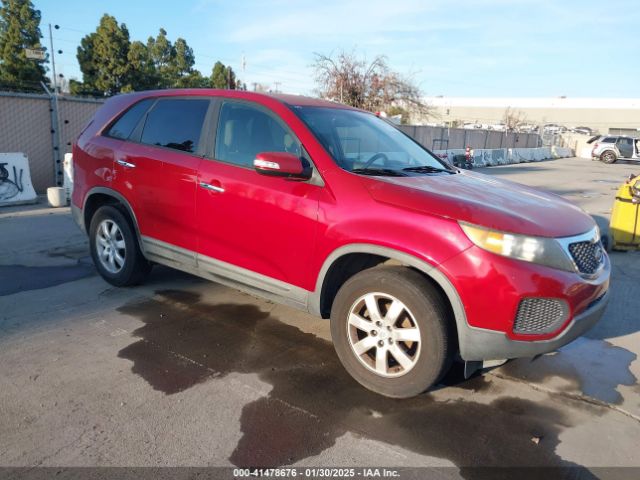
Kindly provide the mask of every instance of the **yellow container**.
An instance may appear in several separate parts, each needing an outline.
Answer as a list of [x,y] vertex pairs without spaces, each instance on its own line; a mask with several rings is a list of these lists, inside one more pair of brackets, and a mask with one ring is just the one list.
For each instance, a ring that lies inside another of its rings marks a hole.
[[614,250],[631,250],[640,249],[640,215],[639,211],[640,199],[640,176],[631,176],[628,181],[619,188],[617,192],[611,216],[609,228],[609,245]]

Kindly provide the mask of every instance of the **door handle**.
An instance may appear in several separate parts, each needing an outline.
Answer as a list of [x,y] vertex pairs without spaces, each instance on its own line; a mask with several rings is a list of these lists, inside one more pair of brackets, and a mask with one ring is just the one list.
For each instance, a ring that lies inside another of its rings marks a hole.
[[118,164],[126,168],[135,168],[136,166],[135,164],[128,162],[122,159],[119,159],[115,162]]
[[200,187],[210,191],[214,191],[219,193],[223,193],[225,190],[223,187],[209,184],[208,183],[200,182],[199,185]]

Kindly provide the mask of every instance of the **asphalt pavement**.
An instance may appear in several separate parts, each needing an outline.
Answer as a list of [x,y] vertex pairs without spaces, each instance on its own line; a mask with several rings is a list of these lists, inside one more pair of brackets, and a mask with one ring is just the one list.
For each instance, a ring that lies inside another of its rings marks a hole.
[[[640,474],[640,361],[640,253],[613,253],[612,300],[602,320],[590,333],[552,355],[513,361],[465,381],[455,371],[435,390],[410,400],[391,400],[366,391],[346,374],[333,352],[327,321],[176,271],[157,266],[145,285],[128,289],[112,288],[97,275],[88,256],[87,240],[73,223],[67,208],[53,209],[41,205],[0,208],[0,467],[29,467],[28,472],[32,467],[163,466],[426,467],[431,475],[449,478],[480,478],[484,472],[473,467],[572,467],[572,478],[637,478]],[[482,169],[486,173],[552,191],[582,206],[605,228],[616,189],[629,173],[640,173],[640,166],[625,164],[607,165],[575,158]],[[612,467],[638,467],[634,469],[601,470]]]

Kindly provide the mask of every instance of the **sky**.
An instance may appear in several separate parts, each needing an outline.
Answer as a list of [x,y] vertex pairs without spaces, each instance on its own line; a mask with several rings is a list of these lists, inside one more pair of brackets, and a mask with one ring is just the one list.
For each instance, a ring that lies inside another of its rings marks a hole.
[[379,55],[385,55],[392,69],[412,79],[425,96],[504,97],[640,97],[640,11],[635,0],[610,0],[606,2],[586,0],[295,0],[138,0],[99,2],[83,0],[31,0],[42,13],[42,31],[45,45],[49,48],[48,23],[61,26],[53,34],[54,48],[64,52],[56,57],[56,69],[68,78],[82,78],[75,56],[81,38],[96,28],[102,14],[109,13],[128,26],[132,40],[144,41],[163,27],[171,40],[182,36],[194,50],[197,69],[208,76],[216,59],[231,66],[250,88],[255,81],[289,93],[314,94],[313,67],[314,53],[333,54],[341,51],[354,52],[370,60]]

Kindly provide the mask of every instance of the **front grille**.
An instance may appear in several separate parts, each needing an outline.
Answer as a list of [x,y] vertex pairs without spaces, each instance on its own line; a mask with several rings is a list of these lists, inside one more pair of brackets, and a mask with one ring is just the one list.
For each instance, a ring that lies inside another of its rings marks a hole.
[[591,275],[597,272],[604,262],[604,254],[600,240],[596,242],[585,241],[568,244],[569,251],[580,273]]
[[513,329],[514,333],[521,334],[538,335],[552,332],[560,327],[567,319],[569,310],[566,302],[558,299],[540,298],[527,298],[522,300],[519,305]]

